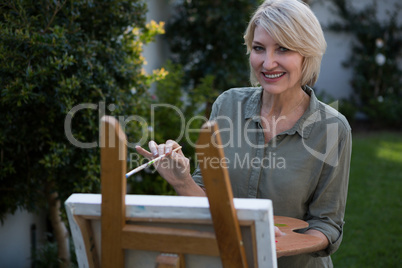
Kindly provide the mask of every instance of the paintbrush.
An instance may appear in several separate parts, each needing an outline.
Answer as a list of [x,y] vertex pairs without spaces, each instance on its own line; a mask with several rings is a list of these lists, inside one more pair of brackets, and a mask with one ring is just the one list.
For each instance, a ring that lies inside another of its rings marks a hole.
[[[167,155],[165,154],[164,154],[160,156],[154,159],[153,159],[146,163],[141,165],[127,173],[126,176],[126,178],[130,177],[132,175],[148,167],[155,163]],[[180,146],[171,151],[173,152],[177,151],[183,147]]]

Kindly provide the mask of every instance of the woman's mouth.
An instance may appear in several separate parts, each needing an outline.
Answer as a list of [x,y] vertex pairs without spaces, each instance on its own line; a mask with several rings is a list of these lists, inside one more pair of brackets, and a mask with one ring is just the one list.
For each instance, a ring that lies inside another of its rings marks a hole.
[[273,79],[281,77],[286,73],[284,72],[280,72],[282,73],[277,73],[271,74],[263,73],[264,77],[265,77],[269,79]]

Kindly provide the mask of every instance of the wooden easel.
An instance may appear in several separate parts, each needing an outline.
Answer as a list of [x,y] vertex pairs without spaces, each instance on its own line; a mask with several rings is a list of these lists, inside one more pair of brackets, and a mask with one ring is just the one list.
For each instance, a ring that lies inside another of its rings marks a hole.
[[[211,214],[218,240],[219,249],[221,253],[221,259],[231,265],[227,267],[246,267],[247,263],[243,263],[243,266],[235,266],[246,259],[239,256],[244,253],[238,226],[239,226],[236,216],[233,204],[233,196],[228,173],[224,161],[224,154],[217,124],[211,121],[204,124],[197,143],[197,153],[202,156],[200,168],[203,176],[203,180],[210,205]],[[275,239],[277,240],[276,249],[277,257],[296,255],[306,253],[310,253],[318,250],[321,240],[315,236],[297,233],[293,230],[302,229],[308,227],[308,223],[298,219],[280,216],[274,216],[275,223],[279,225],[282,232],[286,233],[286,235]]]
[[[105,116],[101,120],[101,164],[102,194],[72,194],[65,203],[68,218],[75,246],[79,267],[124,267],[124,263],[136,267],[160,267],[186,267],[185,258],[191,267],[201,267],[206,263],[212,267],[276,267],[276,257],[294,255],[316,251],[321,240],[313,236],[296,233],[292,230],[308,227],[307,222],[287,217],[273,216],[271,199],[233,199],[227,171],[222,160],[223,153],[217,125],[210,122],[205,124],[199,139],[197,152],[199,157],[208,199],[201,197],[126,195],[126,137],[115,118]],[[274,221],[286,235],[275,239],[273,229]],[[134,249],[127,252],[125,260],[125,249]],[[211,158],[214,164],[208,165]]]
[[[102,190],[101,223],[102,228],[101,237],[102,244],[101,251],[101,263],[103,268],[112,267],[124,267],[124,249],[159,251],[176,255],[161,254],[157,259],[158,267],[185,267],[184,259],[182,254],[202,254],[220,256],[223,267],[234,268],[248,267],[245,251],[236,214],[233,203],[233,198],[227,170],[223,168],[201,168],[210,206],[211,215],[215,233],[172,228],[136,225],[127,222],[125,210],[126,182],[125,176],[126,172],[126,137],[116,120],[112,117],[104,116],[101,120],[101,186]],[[212,158],[220,159],[224,157],[222,149],[215,146],[207,146],[213,143],[220,144],[220,137],[215,124],[209,123],[204,128],[199,139],[199,144],[204,145],[197,151],[199,155],[203,155],[205,161]]]

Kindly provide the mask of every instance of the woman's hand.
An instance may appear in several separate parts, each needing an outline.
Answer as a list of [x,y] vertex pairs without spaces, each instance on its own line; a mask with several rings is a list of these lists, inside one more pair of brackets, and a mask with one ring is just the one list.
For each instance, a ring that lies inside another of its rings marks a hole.
[[305,232],[305,234],[309,234],[310,235],[315,236],[321,239],[322,241],[317,249],[317,251],[326,249],[328,246],[329,245],[329,241],[327,237],[320,231],[314,229],[310,229]]
[[168,140],[165,144],[158,144],[151,140],[148,145],[150,152],[139,146],[135,146],[138,153],[151,160],[161,155],[165,154],[167,155],[153,165],[159,173],[169,184],[173,186],[176,192],[180,195],[205,196],[205,192],[197,185],[191,177],[189,159],[185,157],[180,148],[178,151],[173,152],[173,150],[179,147],[179,144],[172,140]]

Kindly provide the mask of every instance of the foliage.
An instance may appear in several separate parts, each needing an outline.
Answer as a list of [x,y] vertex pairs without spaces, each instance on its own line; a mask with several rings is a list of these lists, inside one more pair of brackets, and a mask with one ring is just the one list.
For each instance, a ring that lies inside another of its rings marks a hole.
[[[199,84],[202,79],[208,75],[213,75],[214,79],[213,83],[216,94],[232,87],[244,86],[249,84],[248,58],[246,54],[246,48],[244,44],[243,36],[249,20],[258,3],[257,0],[202,0],[198,1],[183,1],[175,5],[174,10],[177,10],[172,19],[167,25],[167,30],[166,35],[173,55],[172,59],[174,63],[178,63],[183,66],[184,74],[184,80],[183,87],[189,91]],[[208,104],[206,113],[208,116],[210,107]],[[209,105],[213,100],[208,100]]]
[[[1,149],[0,170],[0,219],[4,219],[6,213],[13,212],[20,207],[32,211],[46,206],[46,196],[52,192],[58,192],[62,202],[73,192],[98,192],[100,187],[99,174],[99,148],[95,146],[88,149],[78,148],[69,142],[64,125],[67,114],[73,116],[71,130],[73,137],[81,142],[97,142],[99,121],[103,106],[103,113],[119,116],[122,121],[129,115],[140,115],[145,113],[150,102],[148,90],[151,82],[162,78],[167,74],[160,69],[151,74],[146,74],[143,69],[142,45],[153,40],[155,35],[163,32],[163,24],[152,23],[145,25],[146,6],[142,0],[100,1],[49,1],[17,0],[19,1],[3,1],[0,5],[0,115],[0,145]],[[125,131],[132,140],[138,140],[143,134],[131,123]],[[80,104],[94,104],[94,108],[82,109],[74,113],[70,110]]]
[[370,133],[355,133],[353,140],[353,144],[347,205],[346,210],[343,241],[338,251],[333,255],[334,267],[401,267],[402,261],[401,253],[402,248],[400,223],[402,219],[401,211],[402,207],[401,194],[402,173],[399,171],[402,163],[402,136],[400,132],[374,132]]
[[343,0],[331,0],[336,8],[336,13],[341,20],[340,22],[332,23],[329,28],[335,31],[342,31],[350,33],[354,36],[355,40],[352,45],[350,59],[344,63],[344,66],[352,69],[354,73],[351,83],[354,90],[354,95],[351,101],[358,109],[366,114],[372,122],[382,126],[400,127],[402,112],[402,70],[398,63],[402,55],[402,26],[398,20],[398,16],[400,17],[401,6],[396,4],[392,11],[388,11],[387,15],[387,19],[379,20],[377,16],[377,1],[373,0],[373,4],[365,6],[364,9],[357,9],[352,6],[351,1]]
[[[172,53],[171,60],[164,65],[169,74],[163,80],[158,81],[152,104],[156,108],[151,111],[148,120],[151,124],[149,138],[154,140],[158,143],[163,143],[170,139],[174,139],[182,145],[184,154],[190,158],[191,168],[195,167],[195,144],[198,137],[198,130],[209,115],[211,105],[220,92],[230,88],[249,84],[248,62],[243,37],[249,18],[258,1],[243,0],[239,1],[220,1],[204,0],[200,1],[179,1],[172,7],[175,11],[171,20],[167,23],[165,35]],[[161,177],[156,174],[154,169],[150,168],[141,174],[130,178],[131,192],[145,194],[174,194],[173,189]],[[140,157],[131,153],[130,158],[134,168]]]
[[[205,103],[215,97],[213,90],[214,86],[214,76],[208,75],[201,79],[200,83],[193,89],[187,93],[183,91],[184,75],[183,67],[179,64],[174,64],[169,60],[165,65],[168,74],[164,79],[157,82],[157,87],[155,93],[152,97],[153,101],[150,116],[147,122],[151,122],[150,129],[151,134],[149,138],[154,140],[158,143],[164,143],[169,139],[176,140],[182,147],[183,153],[193,161],[189,162],[193,171],[195,167],[195,144],[198,138],[198,131],[203,123],[208,119],[203,116],[205,107]],[[152,167],[140,175],[130,179],[131,191],[140,194],[175,194],[173,188],[161,177],[157,174]],[[139,159],[139,155],[130,155],[134,159]]]
[[317,95],[317,98],[321,101],[327,104],[328,104],[337,110],[343,115],[346,117],[349,123],[354,123],[355,121],[355,116],[357,112],[357,108],[349,99],[345,98],[343,98],[339,100],[332,96],[332,95],[325,91],[320,91],[316,89],[314,89]]
[[[47,233],[47,239],[45,243],[38,248],[32,249],[31,260],[31,266],[38,268],[55,268],[60,267],[60,261],[57,257],[57,248],[58,248],[57,244],[54,240],[52,233]],[[68,268],[77,268],[78,264],[75,252],[73,241],[71,239],[70,246],[70,253],[72,257],[71,263]]]
[[[175,11],[172,18],[167,24],[166,37],[172,53],[171,60],[167,62],[165,68],[169,73],[164,80],[158,81],[157,88],[153,97],[153,105],[156,105],[148,120],[153,123],[150,128],[151,132],[150,137],[158,143],[163,143],[168,139],[174,139],[182,145],[184,154],[190,158],[191,170],[196,166],[195,147],[201,125],[206,121],[210,111],[211,105],[220,92],[232,87],[248,85],[249,76],[248,61],[244,44],[243,35],[252,12],[257,4],[258,0],[224,1],[201,0],[203,1],[178,1],[172,6]],[[136,193],[159,194],[174,194],[173,189],[151,168],[142,174],[130,179],[132,191]],[[138,155],[131,155],[135,159],[139,159]]]

